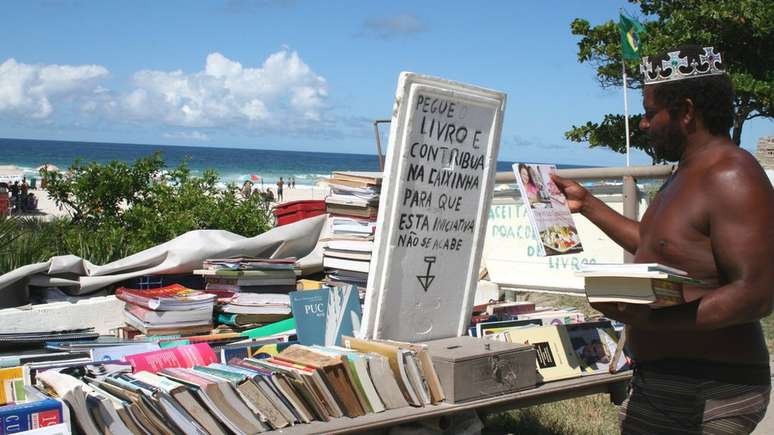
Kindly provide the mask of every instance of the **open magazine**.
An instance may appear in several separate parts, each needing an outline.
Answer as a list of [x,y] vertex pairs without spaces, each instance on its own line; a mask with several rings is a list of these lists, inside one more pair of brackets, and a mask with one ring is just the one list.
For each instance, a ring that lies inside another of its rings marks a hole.
[[519,189],[534,233],[538,235],[539,242],[539,255],[544,256],[579,253],[583,251],[583,247],[565,197],[550,177],[556,170],[556,165],[514,163],[513,168]]

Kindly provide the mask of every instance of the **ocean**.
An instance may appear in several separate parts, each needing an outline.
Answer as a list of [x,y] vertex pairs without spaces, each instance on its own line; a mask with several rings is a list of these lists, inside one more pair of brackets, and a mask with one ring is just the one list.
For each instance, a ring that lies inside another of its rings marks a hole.
[[[168,167],[174,167],[188,157],[189,168],[198,175],[208,168],[217,172],[223,183],[233,182],[238,184],[251,179],[261,180],[267,185],[273,185],[282,176],[285,181],[294,176],[297,187],[313,187],[319,178],[329,177],[332,171],[379,171],[377,155],[318,152],[306,152],[252,149],[130,144],[126,143],[104,143],[40,140],[6,139],[0,138],[0,165],[14,165],[24,170],[25,175],[34,177],[38,175],[36,168],[46,163],[53,164],[63,171],[78,159],[88,162],[106,163],[115,160],[131,163],[138,159],[159,151]],[[497,164],[497,171],[510,171],[513,163],[504,161]],[[561,168],[580,167],[572,165],[556,165]]]

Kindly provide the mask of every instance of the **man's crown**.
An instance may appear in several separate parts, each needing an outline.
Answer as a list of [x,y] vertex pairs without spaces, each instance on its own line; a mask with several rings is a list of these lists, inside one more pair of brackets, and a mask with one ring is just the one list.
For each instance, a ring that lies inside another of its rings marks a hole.
[[693,78],[725,74],[721,54],[715,51],[714,47],[687,47],[677,51],[671,51],[661,58],[651,61],[648,56],[642,58],[640,70],[643,75],[645,85],[661,83]]

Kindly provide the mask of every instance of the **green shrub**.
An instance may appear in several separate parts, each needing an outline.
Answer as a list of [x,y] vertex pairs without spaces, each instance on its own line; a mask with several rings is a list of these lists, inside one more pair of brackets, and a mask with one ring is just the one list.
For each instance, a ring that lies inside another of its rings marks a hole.
[[40,172],[46,183],[48,193],[57,204],[70,210],[71,217],[48,221],[31,218],[1,218],[0,223],[0,274],[24,265],[47,260],[53,255],[74,254],[97,264],[104,264],[160,244],[191,230],[208,229],[219,229],[250,237],[260,234],[271,227],[269,204],[256,195],[243,199],[236,185],[219,186],[217,173],[208,170],[200,177],[194,176],[185,162],[169,170],[157,153],[130,164],[114,161],[106,164],[75,162],[67,172]]

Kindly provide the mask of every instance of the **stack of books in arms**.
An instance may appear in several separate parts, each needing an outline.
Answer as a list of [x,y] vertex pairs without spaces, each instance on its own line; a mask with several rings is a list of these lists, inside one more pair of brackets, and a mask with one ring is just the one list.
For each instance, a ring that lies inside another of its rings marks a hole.
[[295,258],[273,259],[240,257],[228,259],[208,259],[203,262],[203,269],[194,270],[194,274],[202,275],[206,281],[205,290],[213,293],[229,292],[238,293],[242,292],[263,293],[287,293],[296,289],[296,276],[301,273],[297,266]]
[[326,208],[330,215],[331,235],[324,239],[323,264],[326,274],[326,281],[333,284],[340,283],[352,284],[361,289],[365,289],[373,247],[373,237],[375,230],[381,183],[381,173],[367,172],[334,172],[332,177],[326,181],[331,186],[331,193],[326,199]]
[[36,370],[34,379],[28,386],[31,405],[23,409],[17,404],[0,407],[0,415],[21,414],[33,415],[25,429],[67,422],[67,415],[73,416],[72,425],[85,434],[253,434],[316,421],[325,421],[343,416],[354,417],[410,406],[422,407],[444,401],[444,394],[427,350],[421,345],[387,341],[373,341],[344,337],[346,347],[290,345],[277,353],[255,357],[232,357],[222,353],[220,359],[206,343],[125,356],[126,362],[92,363],[61,367],[53,363]]
[[115,293],[116,297],[125,302],[123,314],[130,331],[133,329],[146,336],[187,335],[192,335],[210,332],[212,328],[213,312],[215,296],[201,291],[190,289],[178,284],[154,289],[141,290],[122,287],[117,289]]
[[704,285],[701,281],[688,277],[685,271],[655,263],[632,263],[628,264],[592,264],[585,266],[583,270],[575,275],[584,277],[586,294],[589,302],[618,302],[640,304],[647,304],[654,308],[664,307],[684,303],[683,287],[687,285],[698,286]]

